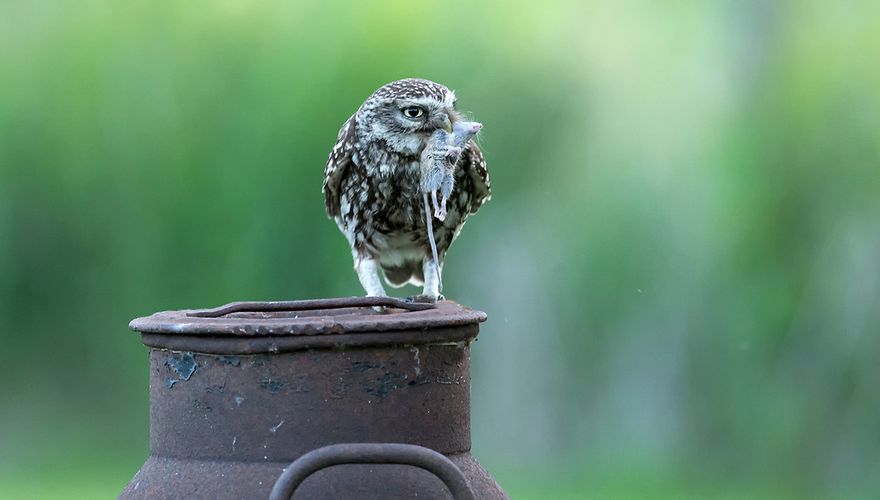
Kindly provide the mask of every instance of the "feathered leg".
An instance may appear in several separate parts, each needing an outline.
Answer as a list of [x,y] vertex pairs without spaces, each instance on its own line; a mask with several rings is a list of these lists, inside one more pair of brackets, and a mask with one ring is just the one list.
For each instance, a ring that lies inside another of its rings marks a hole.
[[442,289],[442,282],[440,274],[441,271],[439,267],[431,257],[425,257],[423,264],[423,270],[425,278],[423,290],[423,296],[424,296],[433,300],[442,300],[442,297],[440,293]]
[[363,255],[359,255],[355,252],[354,257],[355,269],[358,275],[359,280],[368,296],[386,296],[386,293],[381,283],[376,262],[373,258]]

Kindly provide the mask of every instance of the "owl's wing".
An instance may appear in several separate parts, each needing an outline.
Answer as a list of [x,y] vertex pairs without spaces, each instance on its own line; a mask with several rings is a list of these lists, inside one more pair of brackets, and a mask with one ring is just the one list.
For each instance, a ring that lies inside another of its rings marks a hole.
[[322,191],[325,197],[325,206],[328,216],[332,218],[338,216],[340,211],[340,202],[341,184],[347,170],[352,165],[352,155],[356,141],[355,116],[353,115],[343,125],[338,134],[337,140],[329,155],[325,170]]
[[470,140],[462,153],[461,167],[467,172],[472,184],[471,190],[472,200],[469,212],[473,214],[487,201],[491,200],[491,190],[488,170],[482,153],[478,145],[472,140]]

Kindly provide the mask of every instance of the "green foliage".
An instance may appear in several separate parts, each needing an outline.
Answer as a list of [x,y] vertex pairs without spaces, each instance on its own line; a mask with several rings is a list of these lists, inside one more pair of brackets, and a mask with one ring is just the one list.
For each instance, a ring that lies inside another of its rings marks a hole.
[[346,2],[11,1],[0,3],[0,352],[0,497],[95,497],[117,493],[147,455],[146,356],[127,321],[160,309],[212,306],[234,300],[282,299],[360,294],[344,240],[324,214],[320,190],[323,165],[339,126],[373,89],[396,78],[421,75],[457,89],[460,104],[485,125],[482,141],[493,177],[494,199],[473,218],[448,256],[446,295],[490,314],[474,352],[474,450],[516,498],[842,498],[880,489],[880,400],[877,396],[880,310],[880,87],[878,6],[809,0],[789,2]]

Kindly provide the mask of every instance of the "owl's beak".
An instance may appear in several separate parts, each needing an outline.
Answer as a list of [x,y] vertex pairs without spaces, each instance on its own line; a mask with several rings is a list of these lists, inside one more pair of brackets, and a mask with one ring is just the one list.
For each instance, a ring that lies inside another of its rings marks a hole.
[[449,115],[448,114],[444,114],[442,118],[442,124],[441,122],[442,127],[446,132],[451,133],[452,131],[452,122]]

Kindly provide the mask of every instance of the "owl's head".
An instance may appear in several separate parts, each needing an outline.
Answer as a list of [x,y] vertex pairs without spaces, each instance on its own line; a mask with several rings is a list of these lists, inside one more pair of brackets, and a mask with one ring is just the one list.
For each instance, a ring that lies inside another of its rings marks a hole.
[[398,153],[417,156],[422,150],[433,132],[441,129],[451,132],[453,123],[459,120],[459,115],[455,110],[455,93],[443,85],[426,80],[410,78],[389,83],[376,90],[360,107],[356,116],[358,128],[363,140],[370,142],[384,142],[387,148]]

